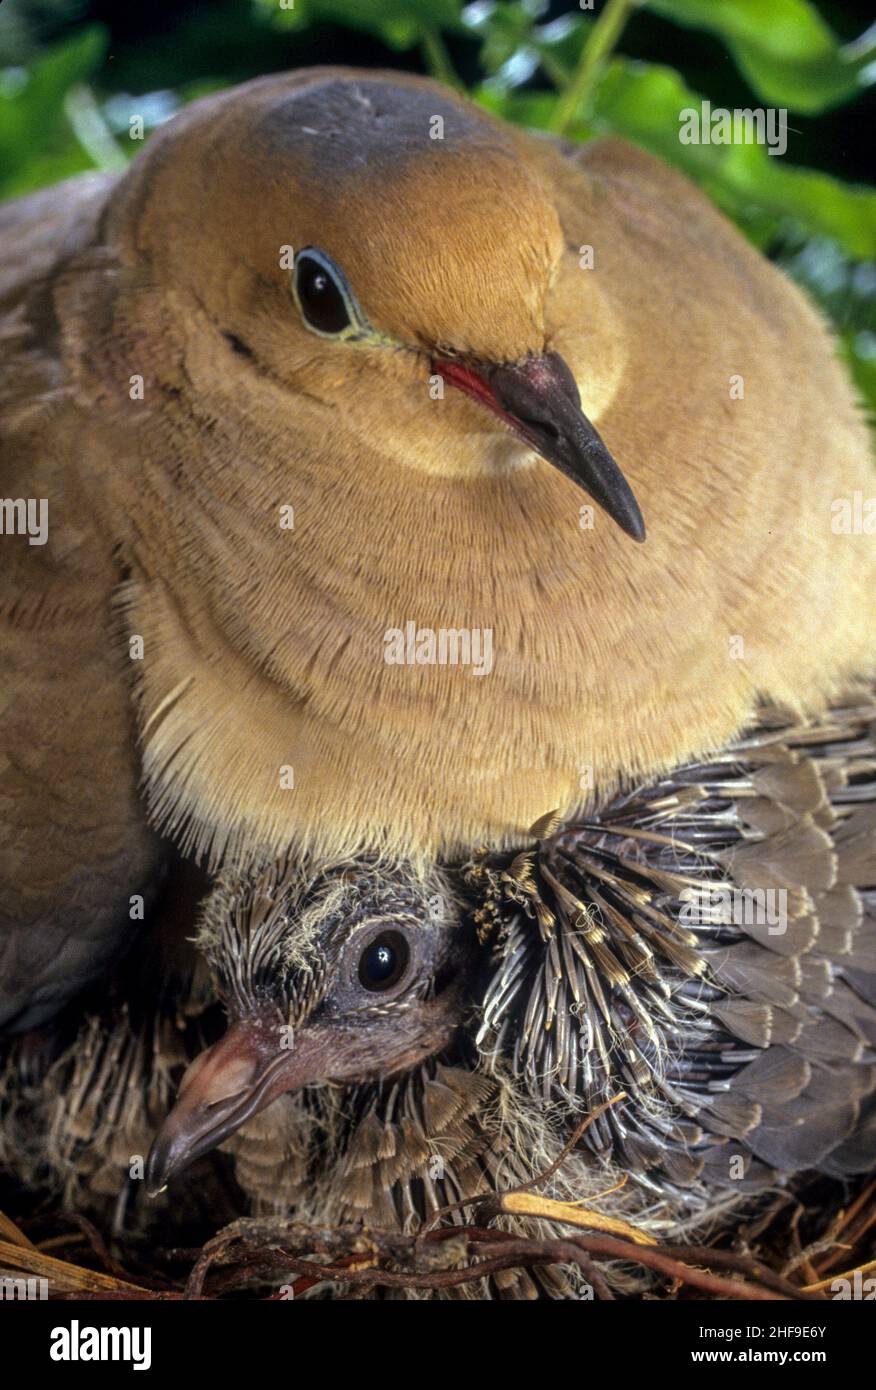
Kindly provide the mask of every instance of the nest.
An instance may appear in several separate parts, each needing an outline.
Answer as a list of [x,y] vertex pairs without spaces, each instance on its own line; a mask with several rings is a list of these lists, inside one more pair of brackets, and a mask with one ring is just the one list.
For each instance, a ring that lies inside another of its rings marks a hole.
[[[876,1178],[848,1187],[826,1179],[772,1197],[756,1214],[708,1246],[661,1243],[636,1226],[581,1205],[542,1197],[538,1190],[564,1160],[595,1115],[580,1124],[555,1164],[532,1182],[466,1204],[464,1225],[450,1207],[434,1215],[414,1234],[372,1229],[362,1223],[319,1227],[281,1218],[239,1218],[193,1247],[165,1247],[153,1241],[114,1238],[110,1245],[93,1221],[75,1212],[42,1211],[14,1220],[0,1211],[0,1277],[21,1281],[47,1280],[48,1297],[57,1300],[228,1300],[282,1301],[303,1296],[340,1299],[364,1298],[484,1297],[485,1280],[500,1282],[506,1272],[561,1267],[579,1274],[577,1298],[611,1301],[619,1297],[617,1271],[624,1268],[648,1274],[651,1299],[818,1301],[865,1297],[866,1279],[876,1271]],[[505,1231],[497,1221],[513,1216],[516,1231]],[[530,1220],[539,1234],[524,1234]]]

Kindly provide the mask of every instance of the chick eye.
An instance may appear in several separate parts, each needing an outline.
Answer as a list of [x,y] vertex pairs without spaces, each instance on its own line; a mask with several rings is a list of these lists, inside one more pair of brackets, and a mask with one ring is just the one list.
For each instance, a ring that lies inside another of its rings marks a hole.
[[363,951],[359,962],[358,975],[361,986],[372,992],[385,991],[399,982],[408,966],[410,954],[407,942],[402,934],[390,931],[382,934],[373,939]]
[[309,247],[301,250],[295,259],[293,277],[293,292],[306,325],[321,336],[339,336],[355,326],[357,317],[351,293],[340,270],[327,255],[316,248]]

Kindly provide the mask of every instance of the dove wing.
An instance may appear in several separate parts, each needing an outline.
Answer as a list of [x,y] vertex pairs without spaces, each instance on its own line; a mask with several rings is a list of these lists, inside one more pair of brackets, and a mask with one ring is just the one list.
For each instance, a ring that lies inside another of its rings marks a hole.
[[0,360],[4,385],[0,405],[0,500],[3,524],[0,549],[0,1029],[19,1031],[41,1025],[108,964],[132,934],[129,897],[140,892],[156,861],[156,843],[146,825],[137,793],[137,764],[125,664],[113,626],[112,597],[119,578],[110,543],[97,526],[87,494],[88,428],[69,406],[62,356],[64,328],[54,289],[76,253],[94,239],[111,178],[90,175],[0,207]]

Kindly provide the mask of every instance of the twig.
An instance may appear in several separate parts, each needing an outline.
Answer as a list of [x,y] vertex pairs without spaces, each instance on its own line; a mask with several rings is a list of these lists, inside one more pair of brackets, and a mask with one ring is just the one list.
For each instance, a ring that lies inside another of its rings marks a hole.
[[564,134],[578,114],[588,114],[597,83],[633,10],[642,4],[644,0],[607,0],[603,11],[591,26],[571,80],[556,102],[550,121],[550,129],[556,134]]
[[463,84],[454,69],[444,41],[439,32],[431,27],[423,30],[421,44],[426,66],[431,76],[456,90],[463,90]]
[[803,1292],[814,1293],[830,1288],[835,1280],[842,1279],[851,1282],[856,1273],[862,1276],[876,1269],[876,1259],[856,1267],[841,1274],[834,1274],[804,1288]]
[[71,1264],[42,1253],[36,1249],[21,1247],[5,1241],[0,1241],[0,1261],[4,1266],[43,1277],[56,1284],[60,1291],[105,1293],[121,1290],[133,1290],[141,1296],[150,1297],[150,1291],[129,1281]]
[[111,1275],[123,1282],[129,1282],[129,1277],[126,1271],[114,1258],[110,1253],[101,1235],[93,1223],[83,1216],[74,1212],[64,1211],[57,1216],[56,1220],[69,1223],[75,1226],[85,1238],[96,1258]]
[[0,1236],[12,1244],[28,1248],[35,1248],[34,1244],[14,1222],[0,1210]]
[[472,1203],[476,1218],[489,1220],[500,1214],[518,1215],[551,1221],[559,1221],[578,1227],[603,1231],[628,1238],[637,1245],[655,1246],[659,1243],[652,1237],[624,1220],[606,1216],[591,1210],[579,1207],[577,1203],[559,1201],[538,1195],[517,1191],[512,1191],[476,1200]]
[[[823,1259],[816,1261],[815,1269],[817,1274],[822,1275],[842,1259],[867,1232],[876,1220],[876,1178],[865,1187],[848,1209],[840,1212],[830,1227],[828,1239],[836,1245],[835,1249]],[[839,1242],[839,1238],[849,1227],[854,1227],[846,1242]],[[873,1204],[869,1212],[864,1211],[871,1199]],[[862,1221],[856,1225],[858,1217],[862,1217]]]
[[[469,1228],[444,1229],[415,1237],[351,1227],[315,1229],[284,1222],[235,1222],[206,1246],[191,1273],[186,1290],[186,1297],[203,1297],[205,1279],[213,1264],[236,1265],[239,1279],[249,1281],[283,1273],[297,1274],[307,1288],[324,1281],[364,1289],[387,1287],[433,1291],[457,1287],[510,1269],[557,1264],[575,1265],[592,1284],[599,1297],[611,1296],[605,1280],[592,1263],[593,1255],[636,1263],[676,1282],[722,1298],[768,1300],[820,1299],[820,1292],[803,1291],[746,1257],[702,1247],[645,1246],[602,1233],[543,1239],[525,1238],[506,1231]],[[726,1276],[697,1266],[708,1263],[727,1270]],[[222,1279],[223,1290],[235,1287],[234,1279]]]

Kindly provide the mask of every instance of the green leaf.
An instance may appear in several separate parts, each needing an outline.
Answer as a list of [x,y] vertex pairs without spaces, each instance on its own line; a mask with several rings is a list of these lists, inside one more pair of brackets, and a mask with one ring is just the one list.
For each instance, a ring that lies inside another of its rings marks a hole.
[[550,121],[556,102],[556,97],[553,93],[532,91],[518,92],[503,91],[491,85],[485,85],[470,94],[483,106],[493,114],[518,125],[533,129],[549,130]]
[[683,26],[707,30],[727,45],[741,71],[755,91],[768,103],[813,115],[848,100],[876,80],[876,27],[853,44],[843,45],[808,0],[649,0],[651,10]]
[[10,196],[38,188],[94,166],[93,161],[77,140],[66,114],[65,101],[71,88],[90,77],[100,65],[107,45],[106,31],[101,26],[91,26],[67,41],[52,48],[33,65],[23,86],[4,95],[0,86],[0,194]]

